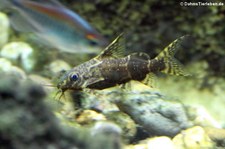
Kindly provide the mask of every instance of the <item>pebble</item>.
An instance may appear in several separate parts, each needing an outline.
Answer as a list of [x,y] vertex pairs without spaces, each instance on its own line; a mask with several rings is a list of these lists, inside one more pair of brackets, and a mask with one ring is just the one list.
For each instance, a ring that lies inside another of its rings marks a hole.
[[196,127],[193,127],[183,131],[179,134],[174,137],[173,140],[174,143],[178,149],[212,149],[214,148],[214,144],[212,140],[209,137],[203,128],[199,126],[194,126]]
[[98,121],[102,121],[106,120],[106,118],[103,114],[99,113],[95,112],[97,111],[89,110],[84,110],[76,119],[77,123],[82,124],[92,124],[94,122]]
[[35,64],[34,55],[34,51],[30,45],[26,43],[22,42],[12,42],[5,45],[0,52],[0,55],[5,58],[9,59],[11,61],[15,64],[17,64],[21,65],[24,70],[29,72],[33,69]]
[[22,80],[25,80],[27,77],[25,72],[20,68],[16,66],[12,65],[12,64],[9,60],[4,58],[0,58],[0,71],[1,71],[8,74],[13,75],[14,75],[18,78]]
[[165,136],[161,136],[163,137],[159,137],[148,139],[147,141],[147,145],[148,147],[146,148],[151,149],[175,149],[175,145],[174,144],[170,138]]
[[205,127],[209,127],[222,128],[222,125],[216,120],[214,118],[205,107],[201,106],[192,106],[191,108],[190,106],[189,114],[193,115],[194,117],[193,121],[195,125],[197,125]]
[[134,121],[126,114],[122,112],[118,111],[113,111],[105,113],[104,113],[107,118],[107,120],[109,120],[117,124],[121,127],[123,131],[122,133],[122,137],[125,142],[129,142],[131,140],[135,137],[137,131],[137,127]]
[[0,47],[1,47],[5,44],[7,43],[9,35],[10,22],[6,14],[5,14],[1,12],[0,13]]
[[7,72],[11,70],[12,68],[12,64],[8,59],[4,58],[0,58],[0,70],[4,72]]
[[62,60],[56,60],[52,62],[51,62],[48,67],[51,74],[52,73],[54,75],[58,74],[60,71],[65,70],[70,70],[71,68],[71,66],[69,64]]
[[102,121],[95,123],[95,124],[92,129],[92,134],[93,136],[101,134],[108,135],[115,135],[116,137],[120,137],[122,132],[122,129],[117,125],[111,122],[103,121]]
[[111,122],[103,121],[95,123],[94,127],[92,127],[91,131],[91,135],[95,137],[100,137],[98,136],[106,137],[110,140],[112,140],[113,144],[114,147],[112,148],[118,149],[122,149],[122,145],[121,138],[122,129],[117,125]]

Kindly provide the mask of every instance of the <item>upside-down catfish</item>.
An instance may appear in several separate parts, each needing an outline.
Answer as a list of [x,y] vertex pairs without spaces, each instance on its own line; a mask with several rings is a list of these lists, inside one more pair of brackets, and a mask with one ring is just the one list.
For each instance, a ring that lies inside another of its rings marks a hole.
[[62,75],[57,86],[62,92],[69,90],[81,90],[86,88],[93,89],[103,89],[114,86],[119,84],[123,84],[131,80],[137,80],[142,82],[147,85],[150,85],[153,72],[163,72],[169,74],[177,75],[186,76],[180,64],[174,57],[175,52],[180,48],[180,44],[186,36],[181,37],[177,39],[167,46],[158,56],[153,59],[150,59],[149,55],[145,53],[135,53],[125,56],[124,57],[124,52],[125,48],[123,35],[121,34],[96,57],[86,62],[81,64],[66,72]]

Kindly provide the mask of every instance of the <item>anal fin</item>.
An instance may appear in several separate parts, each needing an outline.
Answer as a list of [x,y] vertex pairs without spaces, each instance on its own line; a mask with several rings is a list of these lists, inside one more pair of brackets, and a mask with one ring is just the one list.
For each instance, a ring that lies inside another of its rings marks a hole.
[[141,81],[142,83],[152,88],[155,88],[156,86],[156,77],[154,73],[150,73],[146,75],[145,79]]
[[132,87],[131,82],[131,81],[124,83],[119,85],[119,88],[127,91],[131,91],[132,89],[131,85]]

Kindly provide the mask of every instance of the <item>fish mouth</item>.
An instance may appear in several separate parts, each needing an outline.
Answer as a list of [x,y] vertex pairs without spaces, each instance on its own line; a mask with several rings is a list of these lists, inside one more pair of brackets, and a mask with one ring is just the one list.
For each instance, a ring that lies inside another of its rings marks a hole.
[[59,91],[64,92],[68,90],[75,91],[82,91],[82,88],[73,88],[65,86],[63,86],[60,84],[57,85],[58,90],[61,90]]
[[62,84],[64,83],[61,83],[57,84],[58,91],[59,90],[62,92],[64,92],[69,89],[69,88],[64,85]]

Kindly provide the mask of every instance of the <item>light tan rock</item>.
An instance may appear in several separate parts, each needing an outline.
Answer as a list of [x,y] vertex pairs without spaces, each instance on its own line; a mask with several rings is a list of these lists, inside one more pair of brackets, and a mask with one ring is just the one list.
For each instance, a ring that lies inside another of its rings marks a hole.
[[148,149],[175,149],[175,145],[174,144],[170,138],[165,136],[161,136],[163,137],[158,137],[149,139],[147,143]]
[[105,116],[103,114],[99,113],[95,112],[97,111],[90,110],[86,110],[82,112],[76,120],[78,123],[83,124],[90,124],[95,121],[101,121],[106,120]]
[[199,126],[194,126],[196,127],[193,127],[183,131],[179,134],[173,138],[173,141],[176,146],[176,149],[212,149],[214,148],[214,144],[212,140],[209,137],[203,128]]

